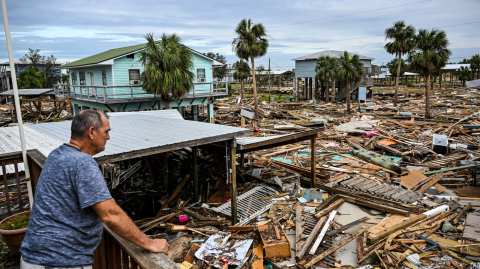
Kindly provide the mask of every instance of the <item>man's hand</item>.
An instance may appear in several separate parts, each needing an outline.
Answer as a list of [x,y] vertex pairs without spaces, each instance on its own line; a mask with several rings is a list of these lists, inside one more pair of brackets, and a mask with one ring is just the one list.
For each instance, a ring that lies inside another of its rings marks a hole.
[[164,239],[152,239],[149,246],[146,249],[154,253],[163,252],[164,254],[168,254],[168,250],[169,246],[168,242]]

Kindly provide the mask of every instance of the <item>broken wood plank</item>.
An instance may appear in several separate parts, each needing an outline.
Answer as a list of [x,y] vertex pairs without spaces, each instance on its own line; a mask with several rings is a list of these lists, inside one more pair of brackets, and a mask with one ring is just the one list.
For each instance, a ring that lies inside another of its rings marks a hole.
[[316,263],[320,261],[324,258],[332,253],[338,249],[342,247],[354,239],[362,234],[367,228],[363,228],[363,229],[356,233],[348,237],[344,240],[338,244],[324,252],[320,255],[314,258],[303,267],[305,268],[309,268]]
[[296,254],[296,259],[297,261],[301,260],[309,247],[311,243],[312,243],[318,232],[327,218],[325,215],[324,217],[320,218],[320,219],[317,223],[312,231],[306,241],[301,248],[299,252],[298,250]]
[[443,173],[437,175],[428,182],[422,187],[417,191],[422,194],[429,188],[433,186],[443,177]]
[[315,254],[317,249],[322,241],[327,231],[333,222],[334,217],[336,216],[337,212],[336,210],[333,210],[330,214],[318,237],[311,249],[309,253],[310,255],[314,255]]

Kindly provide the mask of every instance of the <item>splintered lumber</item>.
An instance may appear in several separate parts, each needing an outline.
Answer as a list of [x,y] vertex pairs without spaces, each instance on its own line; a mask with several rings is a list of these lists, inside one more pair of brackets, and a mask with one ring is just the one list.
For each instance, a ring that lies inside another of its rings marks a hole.
[[437,175],[428,182],[422,187],[417,191],[422,194],[429,188],[433,186],[443,177],[443,173]]
[[333,220],[337,213],[337,211],[333,210],[330,214],[328,219],[322,229],[317,239],[311,249],[309,253],[310,255],[314,255],[316,252],[326,233],[329,228],[333,222]]
[[236,231],[250,232],[254,231],[254,225],[246,225],[244,226],[227,226],[227,230]]
[[324,252],[320,255],[314,258],[303,267],[305,268],[309,268],[316,263],[320,261],[338,249],[342,247],[362,234],[367,228],[363,228],[363,229],[356,233],[348,237],[344,240],[343,241]]
[[341,198],[334,202],[329,206],[315,215],[318,218],[322,217],[328,214],[345,202],[345,200]]
[[278,198],[291,194],[289,193],[281,193],[276,195],[265,197],[259,198],[260,201],[269,200],[269,199]]
[[327,218],[325,215],[324,217],[320,218],[320,219],[317,223],[304,244],[300,250],[301,251],[297,251],[296,255],[296,259],[297,261],[301,260],[312,242],[316,236],[318,232]]
[[423,173],[424,175],[435,174],[444,172],[460,170],[475,167],[480,166],[480,163],[476,164],[473,164],[462,166],[455,167],[451,168],[447,168],[439,170],[425,172]]
[[[254,269],[263,269],[264,267],[263,262],[263,244],[260,242],[254,250],[254,256],[252,260],[251,268]],[[228,265],[227,263],[226,265]]]
[[[346,200],[346,201],[369,207],[383,211],[408,217],[410,214],[410,212],[405,210],[389,206],[383,205],[387,200],[380,199],[375,197],[368,197],[372,201],[368,201],[364,198],[356,194],[337,188],[329,187],[323,184],[317,184],[317,187],[321,189],[329,192],[338,194],[338,196]],[[392,203],[392,200],[387,202]]]
[[408,211],[389,206],[384,205],[377,203],[369,201],[367,201],[361,198],[356,198],[343,195],[340,195],[342,198],[349,202],[364,206],[369,207],[383,211],[390,213],[401,215],[406,217],[410,216],[410,212]]
[[342,226],[341,228],[328,232],[327,235],[330,236],[336,234],[340,232],[348,229],[362,223],[363,223],[370,219],[368,217],[364,217],[360,219],[347,224]]
[[357,258],[358,260],[362,259],[365,253],[364,254],[363,240],[362,236],[358,236],[356,239]]
[[462,211],[458,214],[452,222],[454,225],[458,223],[463,216],[464,215],[470,210],[473,208],[472,203],[470,203],[464,207]]
[[158,213],[157,213],[156,217],[160,217],[160,216],[163,212],[164,207],[165,208],[168,208],[169,204],[176,198],[179,193],[184,187],[188,180],[190,176],[190,174],[187,174],[181,182],[177,187],[174,192],[167,201],[162,207]]
[[214,217],[205,217],[196,212],[193,211],[187,208],[182,208],[182,211],[188,215],[192,216],[202,221],[217,221],[218,219]]
[[304,222],[302,219],[302,212],[304,207],[300,206],[297,206],[296,211],[296,232],[296,243],[297,243],[302,239],[301,236],[304,230],[303,226]]
[[369,234],[368,238],[372,244],[373,244],[386,237],[396,232],[412,225],[426,218],[427,216],[423,214],[420,215],[415,217],[414,217],[402,222],[376,234]]
[[262,157],[268,157],[277,155],[298,150],[301,149],[303,149],[311,146],[307,145],[304,145],[306,146],[301,146],[293,148],[290,148],[288,149],[275,152],[262,155]]

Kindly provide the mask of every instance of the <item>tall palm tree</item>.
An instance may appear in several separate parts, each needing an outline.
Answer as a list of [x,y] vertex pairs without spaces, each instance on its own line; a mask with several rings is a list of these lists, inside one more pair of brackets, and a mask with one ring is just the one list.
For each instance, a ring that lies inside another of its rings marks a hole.
[[[338,69],[338,63],[337,58],[335,58],[327,55],[325,56],[320,56],[317,60],[316,67],[315,71],[317,72],[316,75],[317,79],[321,81],[322,82],[326,82],[326,86],[325,99],[328,103],[329,99],[329,80],[331,79],[335,79]],[[334,98],[335,92],[335,87],[332,94]]]
[[233,65],[234,70],[235,68],[235,72],[233,74],[234,79],[239,80],[240,80],[241,84],[241,97],[243,100],[244,88],[244,80],[247,79],[250,75],[251,70],[248,64],[245,60],[241,59],[240,60],[236,62]]
[[258,120],[258,105],[256,85],[254,58],[260,57],[266,55],[269,44],[267,38],[266,29],[261,23],[253,24],[250,19],[243,19],[237,26],[235,30],[237,37],[233,40],[232,44],[233,50],[239,58],[247,60],[250,58],[251,59],[251,63],[253,82],[253,88],[255,103],[255,116]]
[[347,111],[350,112],[350,82],[360,82],[364,74],[363,69],[363,65],[360,60],[359,56],[356,54],[352,56],[345,50],[344,53],[338,60],[339,66],[338,74],[338,78],[346,83],[346,91]]
[[[473,56],[472,57],[470,60],[470,65],[471,63],[470,69],[471,67],[472,72],[477,74],[476,77],[478,79],[479,79],[479,75],[478,73],[480,69],[480,55],[478,54],[477,54]],[[473,80],[473,76],[472,74],[472,78]]]
[[451,52],[448,48],[449,44],[450,44],[445,31],[437,29],[427,30],[429,29],[420,29],[415,38],[415,48],[409,53],[408,60],[410,63],[410,67],[418,71],[424,75],[426,83],[425,102],[425,117],[430,118],[429,94],[430,90],[431,77],[434,71],[434,68],[440,69],[446,65],[451,54]]
[[397,106],[398,100],[398,88],[402,56],[404,54],[408,53],[415,48],[415,44],[414,39],[416,30],[412,25],[406,26],[405,21],[395,21],[392,27],[386,29],[385,32],[386,39],[391,39],[392,41],[387,43],[385,46],[386,51],[391,54],[394,54],[399,60],[396,74],[397,74],[395,89],[394,102],[394,106]]
[[165,104],[165,108],[169,109],[171,100],[182,97],[193,88],[193,81],[195,74],[191,71],[193,68],[193,56],[190,50],[181,43],[180,37],[175,34],[169,35],[163,34],[160,40],[154,40],[154,33],[149,33],[144,36],[147,41],[146,48],[139,53],[140,55],[138,62],[144,66],[144,70],[141,75],[142,86],[145,91],[151,93],[159,94],[162,100]]
[[468,67],[462,66],[456,72],[459,80],[462,81],[463,86],[465,86],[466,81],[470,79],[471,77],[471,71]]

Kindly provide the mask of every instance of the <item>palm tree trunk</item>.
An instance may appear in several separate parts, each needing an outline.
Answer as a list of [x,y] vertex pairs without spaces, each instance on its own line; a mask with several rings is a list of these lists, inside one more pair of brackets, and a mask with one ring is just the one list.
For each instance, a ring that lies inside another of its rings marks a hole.
[[346,80],[346,95],[347,107],[347,111],[350,112],[350,85],[348,80]]
[[170,104],[169,106],[170,102],[168,101],[164,101],[165,107],[165,109],[170,109]]
[[243,100],[244,88],[244,83],[242,78],[241,80],[241,97]]
[[429,97],[430,79],[430,74],[428,74],[426,79],[425,96],[425,118],[430,118],[430,114]]
[[336,86],[335,80],[333,80],[332,87],[332,95],[331,102],[335,102],[336,94],[336,89],[335,84]]
[[255,68],[254,63],[254,59],[255,58],[251,57],[252,70],[253,88],[254,95],[255,113],[255,118],[257,121],[259,117],[258,110],[258,101],[257,96],[256,83]]
[[329,80],[326,81],[325,97],[326,102],[330,101],[329,100]]
[[397,75],[395,87],[394,96],[394,106],[396,107],[398,103],[398,91],[399,81],[401,65],[401,53],[399,53],[397,69]]

